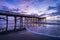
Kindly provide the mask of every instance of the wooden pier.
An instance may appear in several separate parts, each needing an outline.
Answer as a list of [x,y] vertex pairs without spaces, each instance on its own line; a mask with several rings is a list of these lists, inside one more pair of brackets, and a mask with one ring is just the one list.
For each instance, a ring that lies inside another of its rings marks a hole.
[[[23,27],[24,20],[25,21],[27,21],[22,19],[31,18],[31,20],[34,20],[32,21],[36,20],[36,22],[40,22],[38,21],[42,19],[46,19],[47,18],[43,17],[44,18],[37,16],[25,15],[20,13],[16,13],[7,11],[4,11],[0,10],[0,15],[5,16],[5,18],[1,17],[0,18],[1,19],[5,20],[6,22],[6,26],[5,30],[6,28],[5,32],[9,31],[8,30],[8,20],[9,22],[8,17],[14,17],[14,29],[12,30],[16,31],[17,29],[16,28],[17,24],[17,20],[20,20],[20,26],[19,30],[25,29]],[[19,17],[19,19],[16,18]],[[37,19],[34,19],[35,18]]]

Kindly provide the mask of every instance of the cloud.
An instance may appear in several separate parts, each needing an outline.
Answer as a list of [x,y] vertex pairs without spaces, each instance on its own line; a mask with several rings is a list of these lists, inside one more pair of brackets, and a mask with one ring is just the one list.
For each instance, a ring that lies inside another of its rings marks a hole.
[[49,10],[53,9],[57,10],[57,11],[50,14],[48,15],[52,16],[56,16],[60,15],[60,5],[55,6],[57,7],[49,8]]
[[47,14],[42,14],[39,16],[45,16]]
[[[52,6],[47,9],[48,6],[52,3],[52,4],[56,2],[58,0],[0,0],[0,5],[1,6],[4,8],[2,9],[8,10],[14,12],[19,12],[28,14],[35,13],[41,15],[46,14],[44,13],[46,9],[49,10],[55,9],[56,8]],[[42,12],[40,14],[39,11],[40,11],[42,10]],[[53,13],[49,12],[52,14],[55,14]],[[0,7],[0,10],[2,8]],[[49,5],[49,3],[50,3],[50,4]]]
[[21,4],[24,3],[22,4],[27,3],[31,3],[37,1],[35,0],[6,0],[6,2],[13,4]]
[[0,7],[2,7],[2,10],[9,11],[9,8],[5,6],[1,6]]
[[49,6],[47,10],[56,9],[56,7],[53,7]]
[[10,11],[14,12],[15,11],[19,11],[19,9],[14,5],[7,2],[5,1],[7,0],[0,0],[0,10]]
[[0,6],[5,6],[11,9],[13,8],[17,8],[15,6],[4,1],[0,1]]

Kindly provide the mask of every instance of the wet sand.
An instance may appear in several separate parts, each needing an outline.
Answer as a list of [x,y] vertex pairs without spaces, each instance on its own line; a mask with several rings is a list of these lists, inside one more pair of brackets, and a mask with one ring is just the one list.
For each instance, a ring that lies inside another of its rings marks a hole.
[[0,36],[0,40],[60,40],[60,38],[52,37],[45,36],[41,35],[37,35],[28,31],[24,30],[25,31],[21,31],[12,33],[1,35]]

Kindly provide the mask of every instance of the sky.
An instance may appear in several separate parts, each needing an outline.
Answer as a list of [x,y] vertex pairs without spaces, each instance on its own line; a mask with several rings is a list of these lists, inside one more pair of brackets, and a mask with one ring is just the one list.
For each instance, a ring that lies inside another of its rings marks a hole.
[[60,6],[60,0],[0,0],[0,10],[11,11],[11,12],[15,12],[23,14],[34,15],[38,15],[42,17],[60,17],[60,10],[59,12],[60,8],[59,10]]

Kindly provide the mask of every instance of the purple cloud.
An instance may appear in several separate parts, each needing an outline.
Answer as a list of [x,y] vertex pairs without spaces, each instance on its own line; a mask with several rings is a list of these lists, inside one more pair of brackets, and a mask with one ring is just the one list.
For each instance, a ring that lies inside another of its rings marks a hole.
[[56,16],[60,15],[60,5],[55,6],[57,7],[50,8],[49,6],[49,10],[54,9],[58,11],[56,12],[54,12],[48,15],[52,16]]

